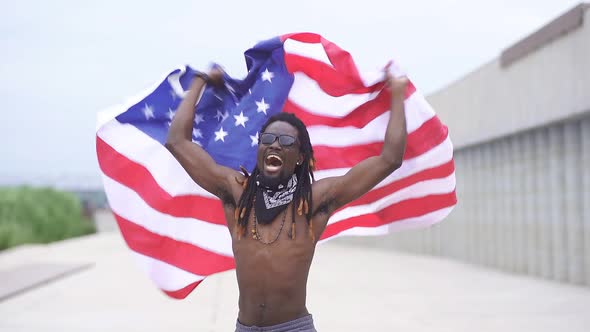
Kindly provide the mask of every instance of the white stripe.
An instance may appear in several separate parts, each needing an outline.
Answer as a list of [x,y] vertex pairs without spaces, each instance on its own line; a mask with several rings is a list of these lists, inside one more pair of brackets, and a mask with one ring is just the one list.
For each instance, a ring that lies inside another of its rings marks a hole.
[[[322,44],[320,43],[312,43],[302,42],[288,38],[283,44],[283,48],[286,54],[291,54],[309,58],[319,61],[328,65],[334,67],[329,58]],[[379,70],[379,71],[360,73],[359,74],[365,86],[371,86],[384,80],[384,74],[383,70]]]
[[[356,145],[373,143],[383,141],[390,116],[390,112],[385,112],[371,121],[362,128],[358,128],[350,126],[346,127],[333,127],[321,125],[309,126],[308,129],[312,145],[323,145],[335,147],[345,147],[351,145]],[[405,101],[406,126],[408,133],[412,133],[435,115],[432,109],[420,94],[415,93]]]
[[[450,138],[448,137],[441,143],[423,154],[416,157],[404,160],[400,168],[395,171],[386,178],[374,188],[379,188],[395,181],[397,181],[427,169],[442,165],[452,160],[453,154],[453,148]],[[339,169],[319,170],[314,173],[315,177],[319,180],[330,177],[345,175],[351,168],[337,168]]]
[[313,59],[324,63],[330,66],[333,66],[327,55],[321,43],[310,43],[302,42],[292,39],[287,39],[283,44],[283,48],[286,53],[297,55]]
[[210,198],[215,198],[217,197],[197,185],[168,150],[158,142],[132,125],[128,124],[123,124],[115,120],[113,120],[98,130],[97,135],[113,148],[121,154],[147,168],[161,188],[169,194],[173,196],[188,194],[194,194]]
[[178,268],[174,266],[145,255],[132,251],[134,257],[139,264],[141,269],[148,275],[157,286],[159,288],[165,291],[176,291],[196,282],[202,281],[205,277],[194,274]]
[[362,105],[367,102],[374,99],[378,96],[378,91],[373,93],[355,94],[348,94],[341,96],[332,96],[328,94],[321,88],[317,82],[300,71],[294,74],[294,81],[288,96],[289,100],[311,113],[321,115],[336,117],[343,117]]
[[377,227],[352,227],[318,242],[319,243],[323,243],[336,238],[344,236],[375,236],[384,235],[405,230],[428,227],[443,220],[453,210],[454,206],[437,210],[421,216],[404,219],[392,222],[388,224]]
[[394,204],[410,199],[423,197],[429,195],[450,193],[455,190],[456,185],[455,174],[453,173],[445,178],[428,180],[419,182],[401,189],[380,199],[367,204],[348,207],[335,213],[330,218],[328,224],[333,224],[343,220],[361,215],[369,214],[377,212]]
[[[196,219],[192,218],[183,218],[175,217],[159,212],[148,205],[137,193],[104,175],[103,180],[106,194],[108,198],[110,206],[113,212],[130,221],[145,228],[153,233],[171,238],[175,240],[192,244],[204,249],[226,256],[233,257],[231,237],[226,226],[214,224]],[[208,207],[200,207],[204,209]]]

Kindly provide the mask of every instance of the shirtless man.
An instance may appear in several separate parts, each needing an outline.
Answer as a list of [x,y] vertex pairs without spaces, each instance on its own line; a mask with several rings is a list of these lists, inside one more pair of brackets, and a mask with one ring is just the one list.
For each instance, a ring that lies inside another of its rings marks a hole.
[[387,75],[387,87],[391,92],[391,113],[385,134],[383,149],[381,155],[368,158],[356,165],[345,175],[313,181],[314,162],[313,151],[305,125],[292,114],[280,113],[270,118],[261,129],[257,154],[257,164],[252,174],[242,173],[217,164],[205,150],[191,140],[196,104],[205,84],[223,85],[223,72],[213,68],[207,75],[201,74],[195,77],[171,124],[166,146],[196,183],[222,201],[228,228],[231,234],[239,292],[239,313],[235,331],[315,331],[312,318],[306,307],[306,284],[316,244],[327,224],[330,215],[341,207],[366,193],[400,166],[405,149],[407,133],[403,101],[408,80]]

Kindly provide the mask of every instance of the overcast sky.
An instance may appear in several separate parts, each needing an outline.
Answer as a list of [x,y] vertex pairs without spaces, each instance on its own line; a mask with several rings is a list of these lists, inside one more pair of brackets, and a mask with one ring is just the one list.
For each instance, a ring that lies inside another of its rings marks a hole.
[[392,57],[402,64],[417,87],[426,95],[439,89],[498,56],[501,51],[578,3],[570,0],[392,0],[334,1],[330,0],[266,1],[179,1],[114,1],[21,0],[2,2],[0,15],[0,183],[37,182],[53,183],[57,182],[98,184],[99,176],[94,147],[96,113],[146,88],[177,64],[189,64],[203,69],[211,60],[222,64],[230,74],[239,77],[245,74],[244,51],[258,41],[290,32],[307,31],[319,33],[350,52],[362,70],[376,71]]

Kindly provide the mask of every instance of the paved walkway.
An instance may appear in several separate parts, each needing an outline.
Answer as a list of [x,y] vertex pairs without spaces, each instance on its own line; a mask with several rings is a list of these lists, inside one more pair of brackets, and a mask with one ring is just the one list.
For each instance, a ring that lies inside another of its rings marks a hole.
[[[590,331],[590,289],[522,277],[517,277],[490,270],[441,259],[329,243],[318,248],[309,281],[308,308],[313,313],[318,331],[416,331],[470,331],[519,331]],[[135,265],[119,234],[104,233],[44,246],[26,246],[0,253],[0,271],[6,272],[28,266],[25,270],[31,271],[31,266],[88,266],[73,273],[0,301],[0,331],[211,331],[233,331],[237,310],[237,290],[233,271],[209,278],[185,301],[170,300],[157,290]]]

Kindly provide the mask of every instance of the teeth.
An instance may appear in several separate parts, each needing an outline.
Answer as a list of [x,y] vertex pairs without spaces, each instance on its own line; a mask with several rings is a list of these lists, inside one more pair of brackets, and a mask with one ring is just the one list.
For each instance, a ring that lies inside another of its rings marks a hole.
[[268,155],[266,158],[266,160],[270,160],[271,158],[275,158],[279,160],[282,164],[282,160],[279,156],[275,155]]

